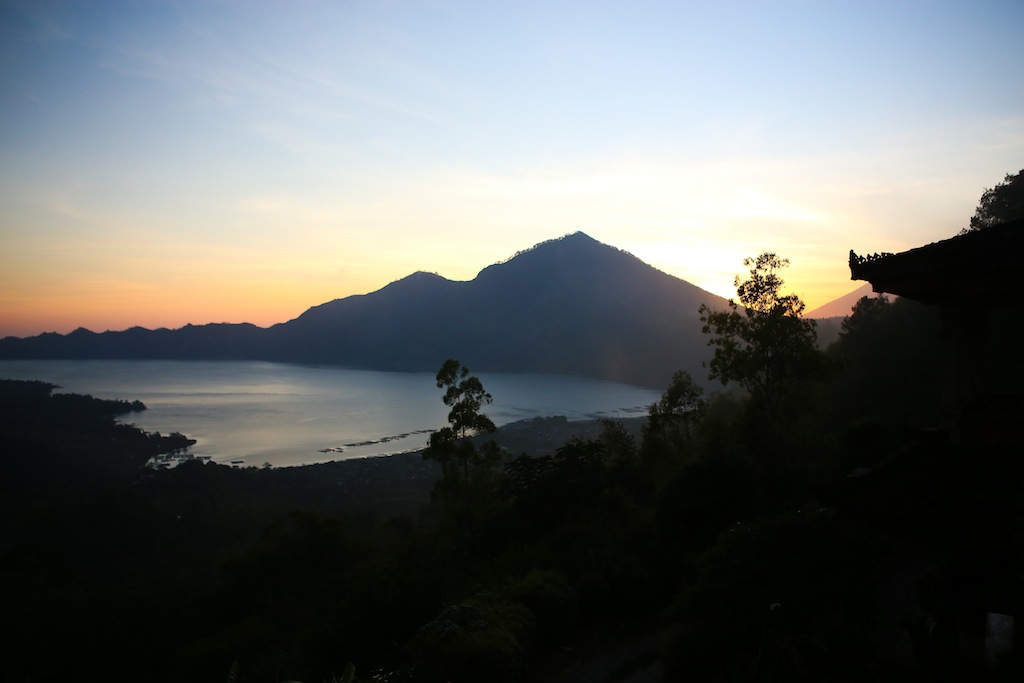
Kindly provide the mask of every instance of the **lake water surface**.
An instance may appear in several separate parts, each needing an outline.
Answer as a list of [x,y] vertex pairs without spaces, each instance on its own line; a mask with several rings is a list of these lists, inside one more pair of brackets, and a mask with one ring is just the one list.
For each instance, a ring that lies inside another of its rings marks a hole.
[[[61,386],[59,391],[87,394],[106,399],[141,400],[150,409],[121,418],[147,431],[180,432],[198,441],[191,452],[221,462],[241,461],[246,465],[288,466],[417,450],[425,446],[430,430],[446,425],[447,412],[432,373],[403,373],[356,370],[334,367],[239,361],[210,361],[28,360],[0,362],[0,378],[43,380]],[[571,420],[642,415],[661,395],[658,391],[614,382],[567,376],[476,373],[495,402],[484,410],[497,425],[538,416],[564,415]]]

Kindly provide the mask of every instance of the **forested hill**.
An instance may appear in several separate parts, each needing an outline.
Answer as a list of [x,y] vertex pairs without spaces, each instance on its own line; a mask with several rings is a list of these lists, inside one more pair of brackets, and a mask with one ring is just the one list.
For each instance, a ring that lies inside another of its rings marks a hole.
[[416,273],[372,293],[343,298],[311,308],[296,319],[264,329],[249,325],[191,325],[177,330],[146,330],[141,328],[98,334],[80,329],[68,335],[47,334],[25,339],[0,339],[0,358],[124,358],[247,359],[338,364],[372,369],[433,371],[446,357],[456,357],[478,371],[533,372],[575,374],[663,387],[677,368],[703,378],[701,362],[709,356],[697,312],[701,302],[724,308],[725,300],[649,266],[633,256],[579,232],[535,246],[502,263],[487,267],[469,282],[452,281],[430,273]]

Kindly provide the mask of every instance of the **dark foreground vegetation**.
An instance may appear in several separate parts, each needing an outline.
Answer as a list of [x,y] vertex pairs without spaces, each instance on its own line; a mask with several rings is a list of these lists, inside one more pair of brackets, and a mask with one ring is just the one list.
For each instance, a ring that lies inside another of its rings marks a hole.
[[[639,431],[609,420],[590,436],[568,439],[555,450],[524,455],[492,442],[486,389],[455,360],[444,363],[437,381],[452,414],[421,455],[290,469],[236,469],[192,460],[166,472],[143,468],[149,456],[185,445],[184,437],[147,435],[114,419],[142,406],[53,393],[50,384],[0,382],[0,588],[7,629],[0,666],[7,681],[290,681],[380,680],[425,682],[602,680],[737,681],[1020,680],[1020,656],[970,658],[957,643],[957,632],[984,636],[985,613],[1018,610],[1024,545],[1019,448],[981,454],[930,435],[940,418],[941,341],[937,311],[905,300],[863,299],[825,354],[815,348],[814,323],[800,319],[803,303],[780,293],[782,260],[769,254],[749,262],[750,278],[738,284],[741,308],[701,311],[715,354],[710,373],[738,392],[707,395],[687,372],[677,373]],[[999,340],[1019,339],[1019,321],[1006,317]],[[991,358],[1010,360],[1011,352],[996,341]],[[565,422],[538,420],[536,430],[564,427]],[[604,664],[575,670],[583,659]]]

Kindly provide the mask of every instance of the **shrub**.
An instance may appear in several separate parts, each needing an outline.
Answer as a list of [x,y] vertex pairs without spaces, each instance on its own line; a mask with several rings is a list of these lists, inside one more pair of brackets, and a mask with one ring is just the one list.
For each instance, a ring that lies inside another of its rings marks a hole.
[[709,680],[720,678],[794,680],[809,677],[816,680],[863,665],[875,616],[876,588],[873,571],[882,548],[881,543],[858,526],[827,511],[789,514],[751,524],[739,525],[721,536],[715,545],[698,558],[696,580],[681,593],[674,609],[675,630],[665,659],[667,672],[701,672],[697,678]]
[[526,669],[526,660],[534,629],[533,615],[521,604],[489,593],[448,607],[440,615],[420,629],[409,644],[415,679],[424,683],[515,683],[523,679]]
[[575,630],[577,606],[577,594],[558,571],[550,570],[534,570],[514,584],[510,592],[513,597],[530,609],[536,621],[537,639],[541,646],[553,646],[562,644]]

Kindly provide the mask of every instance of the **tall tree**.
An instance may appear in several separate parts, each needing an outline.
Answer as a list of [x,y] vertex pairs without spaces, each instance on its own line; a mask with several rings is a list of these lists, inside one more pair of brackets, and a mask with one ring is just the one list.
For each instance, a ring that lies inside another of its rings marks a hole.
[[436,460],[441,464],[443,477],[446,486],[458,488],[468,485],[476,470],[491,470],[497,462],[497,449],[492,442],[479,449],[467,438],[482,433],[490,433],[496,430],[495,424],[481,410],[484,405],[489,405],[493,400],[478,378],[469,374],[469,370],[456,359],[447,359],[436,375],[436,386],[445,390],[442,400],[451,409],[448,415],[448,425],[432,433],[424,457]]
[[865,330],[869,329],[877,323],[878,319],[886,313],[891,305],[889,297],[883,293],[878,296],[864,296],[856,302],[850,314],[844,318],[841,324],[840,339],[846,340],[863,334]]
[[725,386],[734,381],[748,391],[754,404],[770,417],[779,417],[789,404],[801,383],[814,377],[821,369],[821,355],[816,346],[816,322],[801,317],[805,308],[804,302],[795,294],[782,295],[781,288],[784,282],[778,271],[789,265],[789,261],[772,253],[764,253],[757,257],[744,259],[743,264],[750,268],[748,280],[734,279],[741,307],[733,300],[729,300],[729,311],[716,311],[703,304],[699,309],[704,333],[710,335],[708,344],[714,347],[714,354],[709,366],[709,378],[720,380]]
[[663,393],[659,401],[649,406],[648,418],[643,428],[643,451],[646,460],[652,464],[656,463],[663,466],[677,464],[683,457],[692,456],[693,429],[705,412],[706,402],[703,396],[703,388],[695,382],[688,372],[680,370],[674,374],[670,384]]
[[451,408],[448,416],[449,428],[452,433],[449,438],[464,438],[478,433],[495,431],[495,425],[486,415],[480,412],[483,406],[491,404],[493,400],[491,394],[485,391],[481,382],[478,378],[469,374],[469,370],[456,359],[447,359],[436,376],[436,387],[446,389],[442,401]]
[[961,232],[968,232],[986,228],[995,225],[1024,218],[1024,169],[1014,175],[1007,173],[1003,181],[999,183],[994,187],[985,189],[980,199],[974,215],[970,218],[970,226]]

